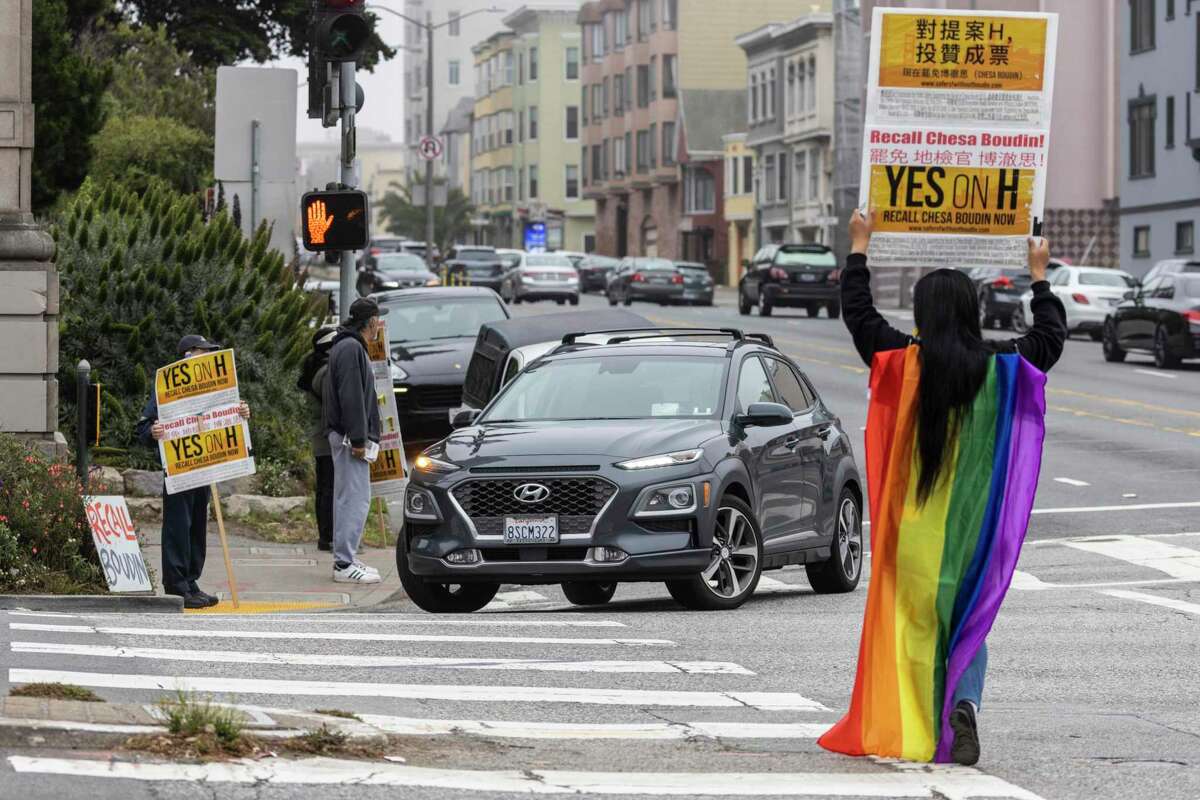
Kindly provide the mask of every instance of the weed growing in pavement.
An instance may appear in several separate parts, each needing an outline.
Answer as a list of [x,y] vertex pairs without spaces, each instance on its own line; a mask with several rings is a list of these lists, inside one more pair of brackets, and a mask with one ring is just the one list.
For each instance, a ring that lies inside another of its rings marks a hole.
[[9,697],[27,697],[102,703],[106,701],[90,690],[76,685],[57,683],[31,683],[9,689]]
[[219,742],[232,744],[238,740],[242,733],[244,726],[241,716],[235,709],[214,705],[208,700],[198,700],[180,689],[174,699],[163,699],[158,705],[164,716],[169,734],[187,737],[199,736],[206,733],[215,736]]
[[318,729],[310,730],[282,742],[284,749],[294,752],[321,755],[340,754],[346,752],[349,736],[345,733],[323,725]]
[[360,717],[354,713],[338,709],[316,709],[313,713],[334,717],[358,721],[362,721]]

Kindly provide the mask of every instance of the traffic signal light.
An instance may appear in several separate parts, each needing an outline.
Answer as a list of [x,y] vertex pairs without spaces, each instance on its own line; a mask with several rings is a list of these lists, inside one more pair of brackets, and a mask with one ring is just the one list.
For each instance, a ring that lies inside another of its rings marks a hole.
[[302,219],[303,241],[305,249],[312,252],[363,250],[369,241],[369,212],[367,194],[360,190],[336,190],[307,192],[302,199]]
[[365,13],[365,0],[317,0],[314,19],[314,34],[313,45],[318,55],[326,61],[337,62],[358,62],[372,34],[372,26]]

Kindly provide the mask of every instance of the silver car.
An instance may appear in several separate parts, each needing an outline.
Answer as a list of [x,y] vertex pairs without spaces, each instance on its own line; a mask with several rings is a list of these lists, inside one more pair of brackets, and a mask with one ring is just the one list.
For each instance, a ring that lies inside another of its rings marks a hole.
[[554,300],[560,305],[568,303],[578,306],[580,293],[579,275],[569,258],[564,255],[552,253],[523,253],[519,262],[505,274],[500,290],[501,297],[508,303],[520,303],[525,301]]

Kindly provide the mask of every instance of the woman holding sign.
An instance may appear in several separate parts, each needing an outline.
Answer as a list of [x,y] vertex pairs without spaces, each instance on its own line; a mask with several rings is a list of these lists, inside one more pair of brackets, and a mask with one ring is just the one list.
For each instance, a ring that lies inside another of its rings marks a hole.
[[871,368],[870,399],[866,437],[873,559],[855,685],[848,714],[818,741],[824,748],[852,755],[868,754],[971,765],[978,761],[980,748],[976,725],[987,661],[985,640],[1009,586],[1028,524],[1038,478],[1044,434],[1044,375],[1060,357],[1067,334],[1064,309],[1044,279],[1050,251],[1044,239],[1030,237],[1028,265],[1033,278],[1033,328],[1025,337],[1007,341],[982,339],[975,288],[964,273],[940,268],[918,281],[914,295],[915,334],[907,335],[891,327],[873,306],[866,255],[873,225],[856,210],[850,223],[852,251],[842,276],[842,307],[858,353]]

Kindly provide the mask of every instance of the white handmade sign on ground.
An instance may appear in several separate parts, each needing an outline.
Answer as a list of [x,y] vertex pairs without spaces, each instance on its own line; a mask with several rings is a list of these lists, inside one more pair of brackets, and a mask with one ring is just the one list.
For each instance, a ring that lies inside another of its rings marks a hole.
[[120,496],[89,496],[84,498],[85,512],[100,561],[110,592],[149,592],[153,589],[147,569],[141,553],[135,529],[124,498]]

